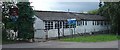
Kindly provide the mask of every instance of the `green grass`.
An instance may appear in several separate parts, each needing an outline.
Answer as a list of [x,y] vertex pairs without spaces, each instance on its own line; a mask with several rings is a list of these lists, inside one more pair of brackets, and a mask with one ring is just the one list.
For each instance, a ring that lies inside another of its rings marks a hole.
[[120,34],[118,37],[118,40],[120,40]]
[[83,36],[72,38],[63,38],[59,40],[61,41],[74,42],[100,42],[113,41],[118,39],[116,35],[93,35],[91,36]]

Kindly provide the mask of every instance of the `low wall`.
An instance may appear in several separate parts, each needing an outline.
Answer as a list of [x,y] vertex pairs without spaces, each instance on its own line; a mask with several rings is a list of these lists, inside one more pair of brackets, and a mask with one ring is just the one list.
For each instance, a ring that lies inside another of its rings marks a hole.
[[[90,27],[86,28],[88,27],[77,26],[75,29],[75,33],[74,30],[74,28],[64,28],[64,32],[62,27],[60,30],[60,36],[64,36],[62,35],[66,36],[70,35],[74,34],[72,35],[76,34],[80,34],[89,33],[103,31],[108,30],[108,28],[106,27],[99,27],[101,26],[95,27]],[[58,29],[52,29],[48,31],[48,38],[54,37],[58,37]]]

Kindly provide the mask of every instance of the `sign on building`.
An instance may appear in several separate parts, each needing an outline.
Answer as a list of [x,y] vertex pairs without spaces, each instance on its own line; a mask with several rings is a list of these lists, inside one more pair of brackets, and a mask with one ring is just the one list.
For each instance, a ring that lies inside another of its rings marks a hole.
[[76,25],[76,19],[67,19],[68,23],[68,25]]

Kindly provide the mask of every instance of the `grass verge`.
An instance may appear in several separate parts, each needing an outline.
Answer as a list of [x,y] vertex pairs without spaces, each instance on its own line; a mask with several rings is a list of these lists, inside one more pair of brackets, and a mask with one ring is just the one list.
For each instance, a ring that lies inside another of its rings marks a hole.
[[102,42],[111,41],[118,40],[117,36],[115,35],[110,35],[112,34],[108,35],[106,34],[104,35],[97,35],[87,36],[83,36],[72,38],[64,38],[60,39],[60,41],[73,42]]

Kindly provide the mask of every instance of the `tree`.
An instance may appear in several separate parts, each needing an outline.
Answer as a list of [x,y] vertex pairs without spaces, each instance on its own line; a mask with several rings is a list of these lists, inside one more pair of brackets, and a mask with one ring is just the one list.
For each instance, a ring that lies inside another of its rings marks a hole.
[[113,32],[115,33],[120,33],[120,32],[119,32],[120,28],[118,27],[120,24],[119,20],[120,22],[120,16],[119,18],[120,14],[120,2],[104,2],[104,5],[99,8],[99,13],[101,16],[105,16],[106,17],[110,20],[111,24],[112,28],[111,26]]
[[98,14],[98,9],[94,10],[88,11],[88,14]]
[[34,38],[34,30],[33,26],[34,22],[34,12],[31,6],[30,7],[30,2],[21,2],[17,3],[18,8],[20,9],[18,10],[19,14],[18,12],[19,16],[17,23],[18,22],[17,24],[19,25],[17,29],[18,29],[18,38],[29,39]]
[[6,30],[12,30],[14,25],[11,21],[10,17],[9,10],[11,6],[10,4],[13,4],[10,2],[3,2],[2,7],[2,23],[4,23],[4,27],[2,27],[2,40],[7,40],[8,36],[7,38],[7,34]]

